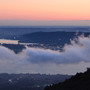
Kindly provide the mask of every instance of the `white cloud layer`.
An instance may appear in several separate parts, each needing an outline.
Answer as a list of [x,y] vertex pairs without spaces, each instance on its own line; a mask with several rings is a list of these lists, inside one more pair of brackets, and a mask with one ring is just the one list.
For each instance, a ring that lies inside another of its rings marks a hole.
[[23,52],[16,55],[14,52],[2,46],[0,46],[0,72],[4,72],[13,73],[22,72],[27,73],[25,72],[34,73],[46,73],[50,74],[48,73],[54,74],[58,73],[65,74],[75,74],[76,72],[83,71],[88,67],[90,66],[90,37],[86,37],[82,36],[84,37],[80,37],[77,39],[78,43],[75,43],[75,41],[71,41],[72,44],[70,45],[65,45],[64,50],[64,52],[55,51],[51,50],[48,49],[48,50],[36,48],[28,48],[28,47],[24,50],[23,51]]

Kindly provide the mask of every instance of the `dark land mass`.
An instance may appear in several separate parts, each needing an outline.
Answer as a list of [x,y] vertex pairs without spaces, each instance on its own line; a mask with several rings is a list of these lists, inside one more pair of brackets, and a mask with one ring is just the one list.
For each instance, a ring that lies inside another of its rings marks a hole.
[[20,53],[21,52],[25,49],[27,48],[23,45],[17,44],[1,44],[1,46],[3,46],[11,50],[16,54]]
[[17,35],[22,35],[27,33],[38,32],[42,31],[45,32],[51,32],[60,31],[73,32],[80,31],[81,32],[90,32],[90,31],[89,31],[90,27],[86,26],[87,27],[81,26],[30,26],[32,27],[28,26],[24,27],[25,26],[15,26],[17,27],[13,26],[3,26],[1,27],[0,25],[0,38],[1,36],[6,37],[8,35],[12,36]]
[[74,76],[73,76],[69,79],[68,79],[63,82],[56,84],[51,85],[53,86],[48,86],[43,90],[90,90],[90,70],[89,68],[86,72],[82,73],[78,73]]
[[59,75],[61,74],[53,75],[39,74],[11,74],[4,73],[0,74],[0,90],[42,90],[46,87],[44,86],[51,85],[53,83],[63,82],[64,80],[69,78],[72,76],[68,75]]
[[61,31],[57,32],[38,32],[26,34],[21,36],[17,38],[18,40],[19,38],[20,42],[26,42],[39,43],[47,45],[55,46],[59,46],[57,45],[61,46],[59,45],[63,46],[67,43],[68,44],[70,44],[70,39],[74,40],[72,39],[76,38],[81,35],[84,34],[85,37],[88,37],[90,34],[90,32],[83,32],[85,33],[81,32],[62,32],[64,31],[60,32]]
[[[8,35],[10,36],[5,39],[18,40],[19,40],[19,43],[38,43],[35,45],[28,45],[28,47],[36,47],[41,48],[54,50],[58,50],[63,51],[63,46],[64,48],[65,44],[71,44],[71,40],[76,39],[74,38],[78,38],[78,36],[85,35],[83,36],[88,37],[90,34],[90,32],[71,32],[60,31],[56,32],[37,32],[25,34],[24,35],[12,36]],[[11,44],[4,44],[2,45],[12,50],[17,54],[21,52],[22,52],[23,49],[25,49],[25,46],[20,44],[15,45],[13,44],[9,45]]]

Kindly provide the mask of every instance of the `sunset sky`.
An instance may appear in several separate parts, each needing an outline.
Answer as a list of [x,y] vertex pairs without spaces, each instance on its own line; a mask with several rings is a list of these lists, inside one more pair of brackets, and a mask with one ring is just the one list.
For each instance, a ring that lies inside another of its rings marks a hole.
[[65,20],[63,21],[79,20],[90,20],[90,0],[1,0],[0,3],[0,25],[9,24],[4,22],[7,21],[5,22],[12,21],[9,23],[13,24],[11,23],[13,22],[14,25],[16,21],[21,21],[19,22],[23,21],[23,22],[28,20],[29,21],[58,21]]

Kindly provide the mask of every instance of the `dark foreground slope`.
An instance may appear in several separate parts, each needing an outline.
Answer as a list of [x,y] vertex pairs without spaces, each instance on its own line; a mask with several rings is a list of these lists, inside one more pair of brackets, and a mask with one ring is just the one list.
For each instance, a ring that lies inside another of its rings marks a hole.
[[61,83],[52,85],[53,86],[48,86],[43,90],[90,90],[90,70],[88,70],[84,73],[78,73],[74,76],[73,76],[69,79]]

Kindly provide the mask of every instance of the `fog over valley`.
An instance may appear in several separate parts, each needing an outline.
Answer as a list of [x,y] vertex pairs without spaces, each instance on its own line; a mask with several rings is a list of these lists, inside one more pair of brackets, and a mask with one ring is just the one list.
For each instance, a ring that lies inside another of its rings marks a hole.
[[43,73],[50,74],[75,74],[77,72],[81,72],[86,70],[86,68],[90,66],[90,37],[87,37],[81,36],[76,39],[72,40],[71,39],[71,44],[65,44],[64,48],[63,46],[63,51],[53,50],[40,48],[28,47],[21,52],[17,54],[16,54],[11,50],[3,46],[0,46],[0,73],[5,73],[3,72],[12,73],[41,73],[45,74]]

